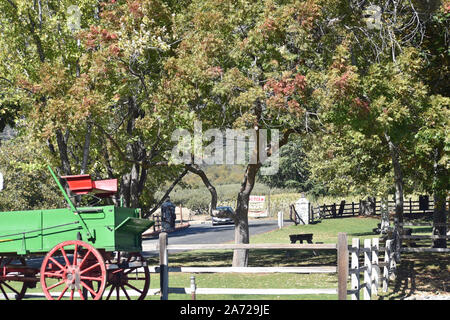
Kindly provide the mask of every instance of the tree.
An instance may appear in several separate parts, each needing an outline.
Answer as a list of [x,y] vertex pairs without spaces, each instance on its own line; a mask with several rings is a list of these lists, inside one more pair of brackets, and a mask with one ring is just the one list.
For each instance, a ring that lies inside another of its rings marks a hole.
[[26,136],[19,136],[3,143],[0,149],[0,168],[4,178],[4,188],[0,193],[0,211],[32,210],[56,208],[65,206],[64,199],[45,166],[41,165],[36,165],[36,159],[43,157],[41,149],[35,149],[29,142]]
[[[153,197],[154,190],[167,179],[175,179],[185,169],[179,166],[158,167],[153,164],[164,159],[163,153],[171,149],[170,134],[173,127],[165,126],[158,113],[153,112],[152,93],[158,86],[162,70],[162,61],[172,54],[169,43],[171,39],[170,26],[173,12],[182,8],[183,2],[141,1],[102,2],[87,0],[77,2],[80,15],[80,31],[72,30],[68,24],[70,1],[13,1],[1,2],[0,25],[3,35],[1,39],[0,68],[1,83],[8,88],[1,102],[2,106],[9,105],[19,102],[21,115],[26,118],[27,127],[41,147],[43,140],[47,146],[46,155],[58,168],[60,173],[66,175],[89,172],[96,176],[120,177],[119,192],[115,200],[116,204],[121,197],[125,206],[150,208],[156,201]],[[146,113],[153,114],[143,126],[138,123]]]
[[[443,101],[439,95],[443,88],[429,79],[438,79],[441,71],[436,68],[436,60],[443,62],[445,60],[433,57],[426,59],[426,54],[437,53],[445,42],[445,29],[440,29],[437,43],[431,47],[428,39],[436,33],[436,26],[431,23],[439,15],[437,2],[430,2],[429,8],[406,1],[392,2],[380,1],[376,3],[383,9],[379,26],[374,31],[355,22],[363,7],[362,3],[352,4],[356,10],[338,22],[346,31],[342,33],[344,42],[336,54],[328,76],[328,83],[322,97],[323,105],[330,108],[323,113],[333,110],[327,116],[330,122],[361,132],[368,138],[375,136],[383,142],[390,155],[394,181],[397,216],[402,223],[405,176],[413,176],[418,163],[413,151],[417,142],[415,135],[422,127],[427,127],[433,123],[426,123],[422,117],[432,106],[434,101]],[[445,103],[437,107],[443,109]],[[440,175],[445,179],[446,175]]]
[[287,144],[280,148],[279,155],[279,169],[276,175],[263,175],[258,172],[258,180],[271,187],[272,188],[289,188],[296,189],[302,192],[307,192],[315,196],[324,195],[325,189],[323,185],[312,179],[310,171],[310,167],[316,162],[317,158],[310,163],[307,163],[307,156],[305,152],[305,143],[299,138],[290,140]]
[[[310,123],[305,119],[313,117],[317,106],[311,97],[312,89],[326,59],[316,53],[323,51],[322,46],[333,47],[335,39],[329,34],[327,25],[330,19],[328,6],[322,6],[323,2],[310,0],[278,3],[274,1],[253,2],[245,1],[193,1],[184,13],[176,16],[174,26],[181,41],[176,49],[176,55],[168,59],[165,65],[166,76],[162,82],[162,90],[158,101],[159,107],[174,113],[184,112],[191,122],[178,123],[192,129],[192,120],[200,120],[205,128],[234,129],[280,130],[279,148],[286,144],[291,133],[308,131]],[[248,220],[248,202],[263,160],[258,161],[247,165],[242,183],[236,199],[235,230],[235,243],[249,243]],[[238,250],[234,253],[233,266],[246,265],[248,260],[247,250]],[[255,154],[271,155],[277,152],[273,135],[266,154],[255,149]]]

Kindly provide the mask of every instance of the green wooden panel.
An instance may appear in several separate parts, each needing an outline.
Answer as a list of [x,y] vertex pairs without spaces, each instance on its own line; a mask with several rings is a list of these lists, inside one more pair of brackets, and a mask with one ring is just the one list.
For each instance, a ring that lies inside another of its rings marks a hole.
[[32,254],[37,253],[46,253],[59,243],[64,241],[77,239],[77,234],[81,235],[83,241],[90,243],[96,248],[111,251],[119,250],[133,252],[138,252],[142,250],[141,241],[141,234],[152,225],[151,221],[139,218],[137,209],[109,206],[88,208],[78,208],[79,214],[82,220],[93,235],[93,239],[89,240],[85,230],[80,222],[79,218],[68,208],[47,210],[0,212],[0,253]]

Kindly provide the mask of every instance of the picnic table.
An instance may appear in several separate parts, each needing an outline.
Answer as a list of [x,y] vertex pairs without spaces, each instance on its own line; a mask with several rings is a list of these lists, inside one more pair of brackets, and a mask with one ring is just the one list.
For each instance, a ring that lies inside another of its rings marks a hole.
[[308,241],[306,242],[312,244],[313,242],[312,243],[313,234],[311,233],[308,234],[295,234],[289,235],[291,243],[292,244],[297,243],[295,242],[300,241],[301,244],[303,244],[303,241]]

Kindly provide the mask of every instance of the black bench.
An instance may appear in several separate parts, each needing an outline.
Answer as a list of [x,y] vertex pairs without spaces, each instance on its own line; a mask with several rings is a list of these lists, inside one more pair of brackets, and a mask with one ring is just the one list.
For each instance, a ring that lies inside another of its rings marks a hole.
[[303,244],[303,241],[306,241],[311,244],[313,243],[312,241],[313,235],[312,233],[310,234],[297,234],[289,235],[291,243],[292,244],[297,243],[295,242],[300,241],[301,244]]

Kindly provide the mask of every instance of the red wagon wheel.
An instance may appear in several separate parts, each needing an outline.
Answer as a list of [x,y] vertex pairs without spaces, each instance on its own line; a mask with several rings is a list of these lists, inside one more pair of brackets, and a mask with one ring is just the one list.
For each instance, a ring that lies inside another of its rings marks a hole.
[[72,240],[63,242],[55,246],[45,257],[42,263],[40,272],[41,276],[40,280],[43,291],[48,300],[54,300],[54,295],[58,301],[63,297],[66,292],[70,291],[70,301],[75,298],[76,291],[82,300],[88,299],[90,297],[95,300],[101,299],[106,283],[106,269],[104,261],[101,254],[91,245],[82,241],[76,240]]
[[[0,296],[2,296],[7,300],[13,298],[17,300],[21,300],[25,295],[28,285],[25,281],[15,281],[12,279],[16,278],[11,274],[16,273],[20,273],[17,269],[21,267],[25,267],[27,262],[22,258],[18,259],[7,257],[0,256]],[[15,283],[19,283],[19,289],[15,284],[13,287],[11,281]],[[21,280],[18,277],[17,280]]]
[[130,253],[116,252],[114,258],[106,259],[106,263],[112,265],[118,265],[117,269],[108,270],[108,278],[105,290],[106,300],[112,299],[143,300],[146,296],[150,286],[150,274],[148,266],[145,264],[145,260],[140,253]]

